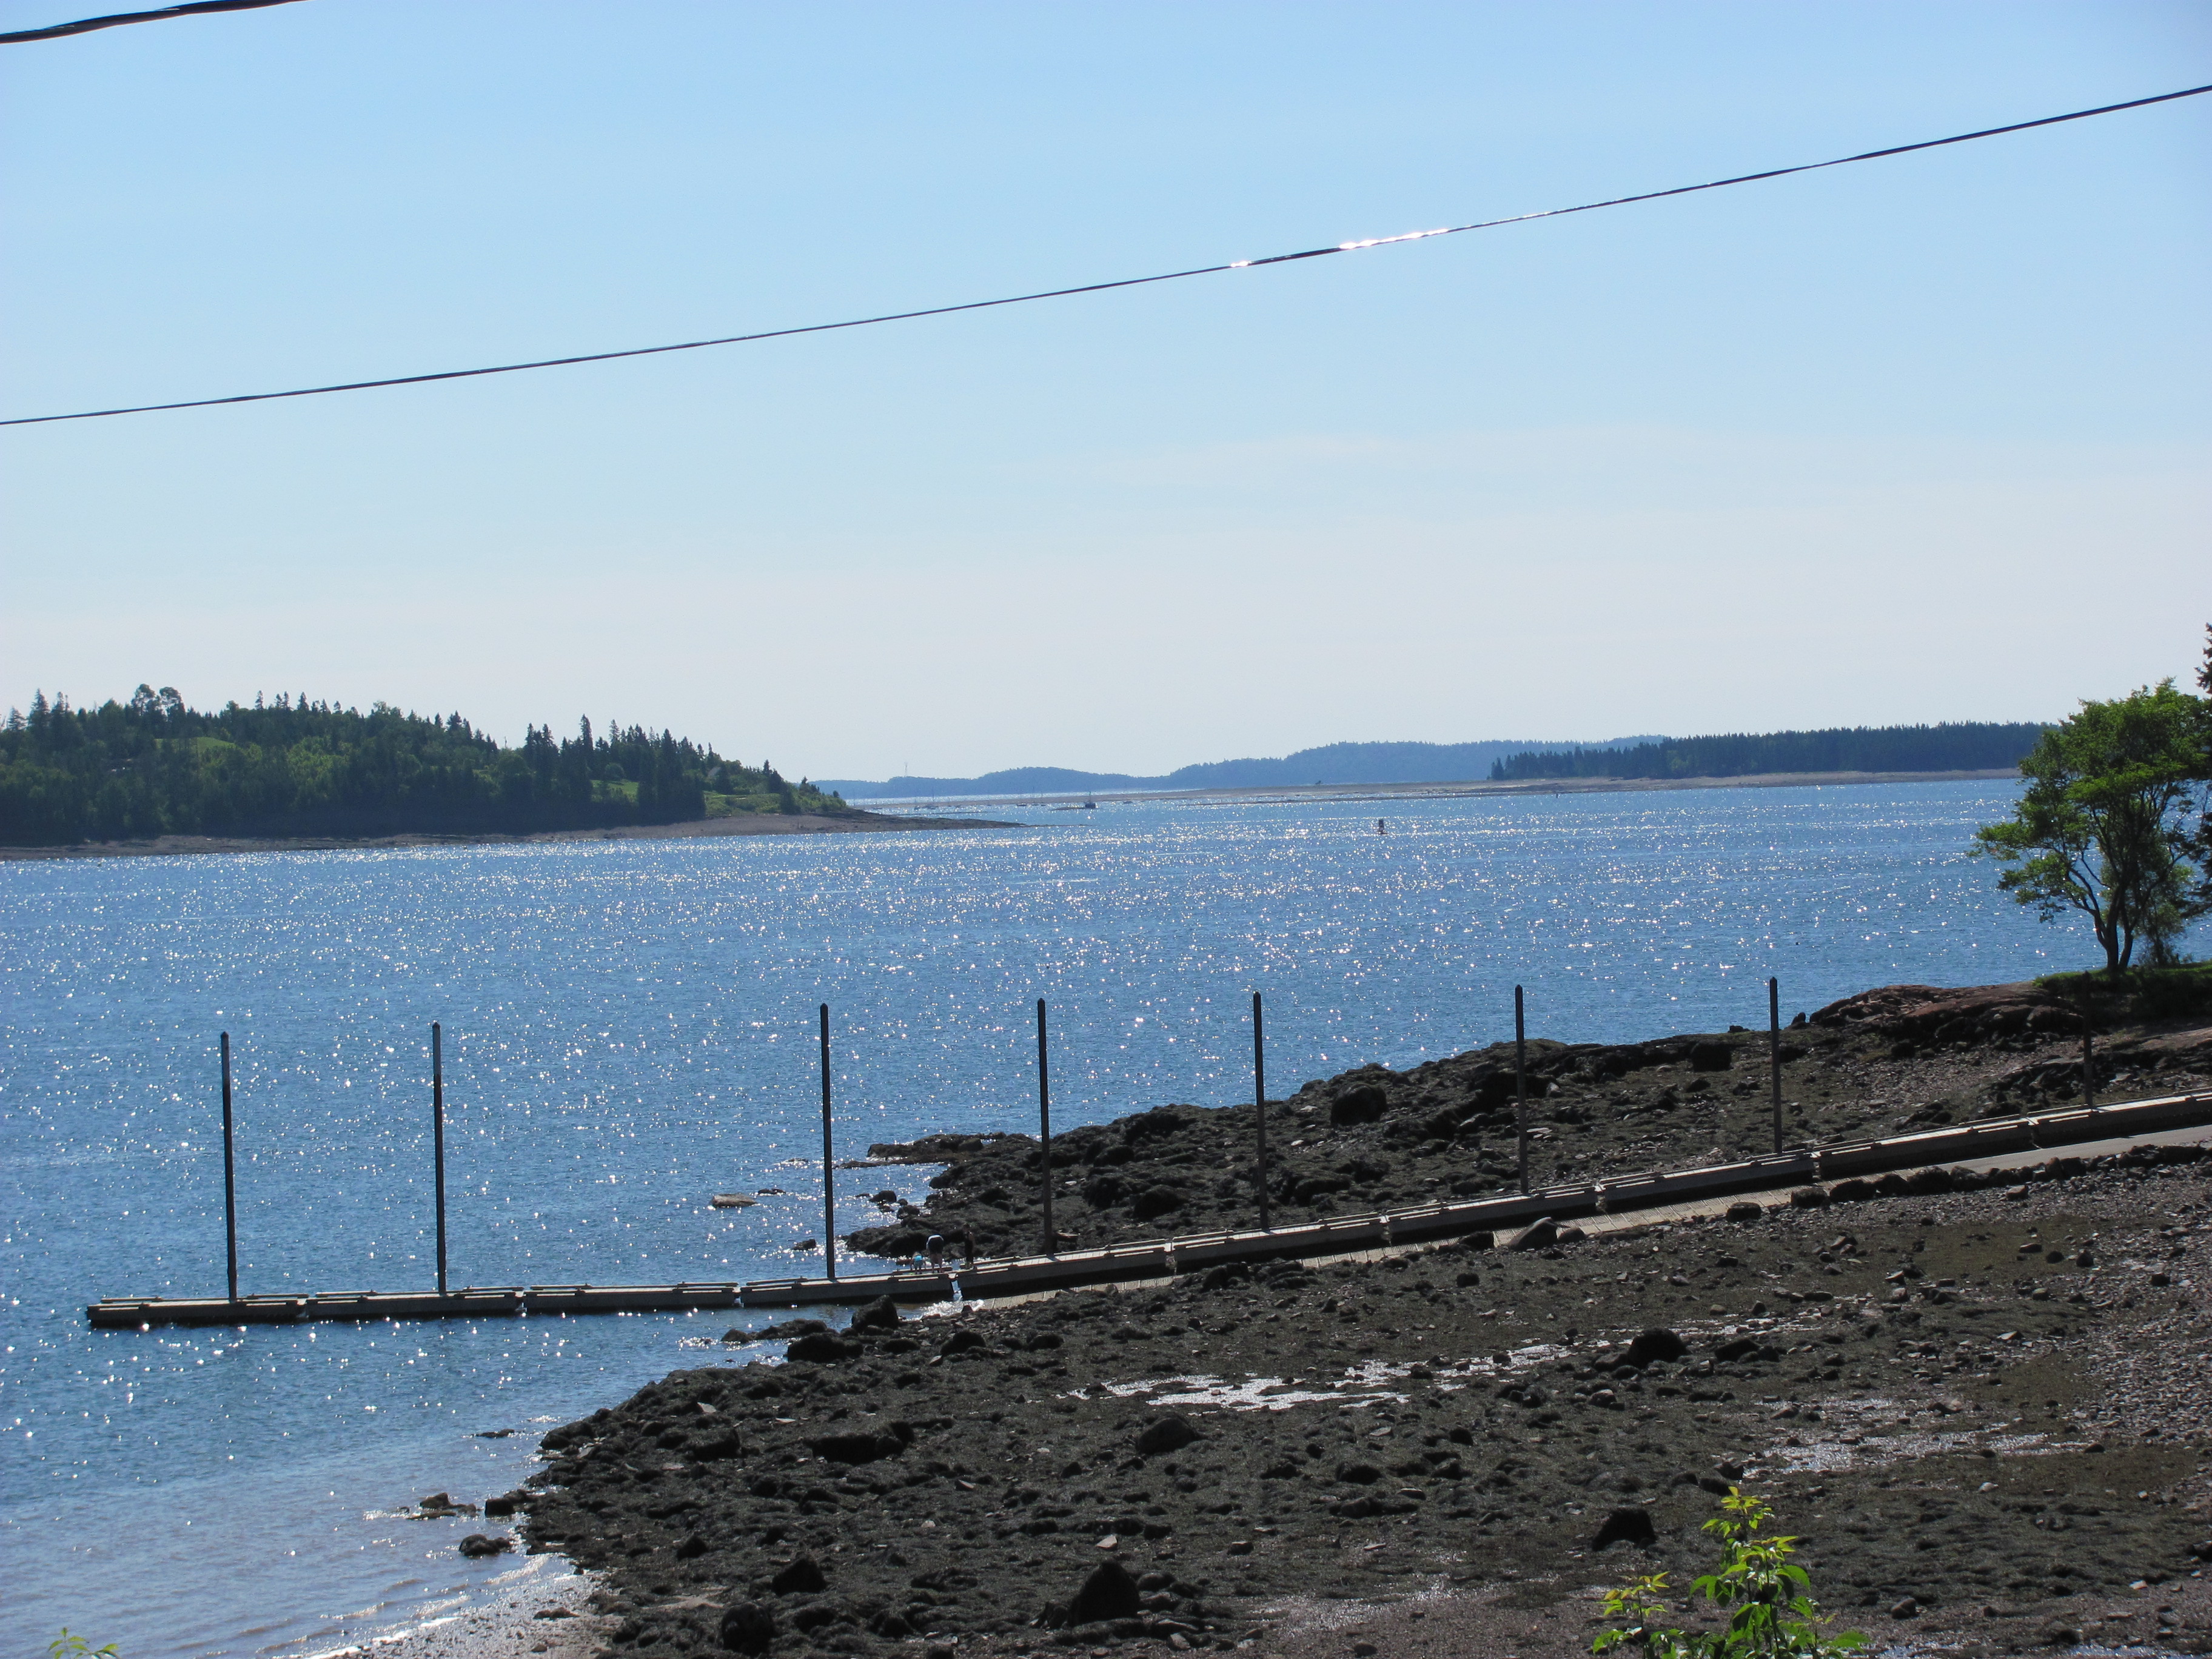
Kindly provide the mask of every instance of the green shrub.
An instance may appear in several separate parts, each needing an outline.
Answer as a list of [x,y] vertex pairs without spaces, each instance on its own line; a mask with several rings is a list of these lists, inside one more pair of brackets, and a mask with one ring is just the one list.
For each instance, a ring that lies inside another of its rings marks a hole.
[[2212,1013],[2212,963],[2197,963],[2166,968],[2130,968],[2116,974],[2100,970],[2051,975],[2036,981],[2036,984],[2077,1005],[2086,989],[2100,1021],[2167,1018]]
[[85,1637],[73,1634],[64,1626],[59,1637],[49,1645],[49,1659],[114,1659],[119,1651],[113,1642],[94,1650]]
[[1724,1553],[1716,1571],[1693,1581],[1691,1590],[1717,1607],[1730,1610],[1728,1625],[1721,1631],[1693,1635],[1664,1623],[1671,1615],[1662,1598],[1668,1583],[1665,1573],[1641,1575],[1606,1594],[1605,1617],[1631,1622],[1601,1634],[1593,1644],[1593,1653],[1603,1656],[1630,1644],[1642,1648],[1648,1659],[1822,1659],[1863,1646],[1864,1638],[1856,1633],[1823,1636],[1824,1620],[1812,1597],[1808,1572],[1790,1560],[1797,1540],[1792,1536],[1759,1536],[1772,1510],[1765,1502],[1732,1487],[1723,1503],[1723,1514],[1705,1522],[1702,1529],[1721,1539]]

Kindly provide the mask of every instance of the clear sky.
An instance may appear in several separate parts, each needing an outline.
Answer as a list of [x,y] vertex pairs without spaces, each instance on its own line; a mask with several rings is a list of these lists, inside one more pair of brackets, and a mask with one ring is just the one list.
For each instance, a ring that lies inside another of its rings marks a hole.
[[[237,408],[0,431],[0,705],[172,684],[202,706],[276,690],[464,713],[510,738],[528,721],[662,724],[817,777],[1051,763],[1138,772],[1351,738],[1457,740],[2044,716],[2192,665],[2212,607],[2212,97],[1947,150],[1564,220],[1086,299],[605,366]],[[685,0],[315,0],[0,51],[0,416],[201,396],[698,337],[1164,270],[1563,204],[2014,121],[2212,81],[2212,9],[2198,3],[1304,3],[753,4]],[[10,29],[107,9],[93,0],[0,0]]]

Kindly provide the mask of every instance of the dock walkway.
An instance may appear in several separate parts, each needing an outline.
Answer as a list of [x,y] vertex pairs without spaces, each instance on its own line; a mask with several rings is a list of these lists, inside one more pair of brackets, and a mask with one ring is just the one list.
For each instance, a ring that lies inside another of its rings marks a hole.
[[85,1310],[91,1326],[103,1329],[641,1312],[779,1309],[856,1304],[887,1295],[902,1303],[986,1299],[1103,1284],[1164,1279],[1227,1263],[1321,1258],[1505,1231],[1547,1217],[1562,1220],[1984,1160],[2212,1124],[2212,1091],[2000,1119],[1893,1138],[1840,1142],[1700,1169],[1605,1177],[1505,1196],[1424,1206],[1280,1227],[1135,1241],[1056,1254],[981,1261],[957,1269],[892,1270],[823,1278],[617,1286],[563,1285],[465,1289],[455,1293],[357,1292],[198,1298],[106,1297]]

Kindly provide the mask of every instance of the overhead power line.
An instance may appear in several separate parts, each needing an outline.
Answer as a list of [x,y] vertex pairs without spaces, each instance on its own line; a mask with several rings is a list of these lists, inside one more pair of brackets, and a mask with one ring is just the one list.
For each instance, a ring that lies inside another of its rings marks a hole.
[[195,0],[191,3],[154,9],[112,15],[31,29],[0,33],[0,44],[22,44],[63,38],[125,25],[169,20],[190,15],[245,10],[294,3],[294,0]]
[[1292,252],[964,302],[659,345],[587,353],[471,368],[433,372],[275,391],[0,420],[0,428],[234,404],[459,380],[692,350],[869,326],[1143,286],[1407,243],[1671,198],[1921,151],[2173,101],[2212,92],[2209,83],[2162,94],[1808,163],[1769,169],[1709,181],[1463,224],[1349,241]]

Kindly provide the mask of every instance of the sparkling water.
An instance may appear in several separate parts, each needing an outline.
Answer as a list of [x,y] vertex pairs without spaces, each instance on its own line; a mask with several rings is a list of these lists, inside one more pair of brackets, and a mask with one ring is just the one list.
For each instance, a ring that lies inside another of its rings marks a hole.
[[[405,1508],[435,1490],[474,1502],[521,1479],[538,1434],[680,1364],[716,1359],[727,1314],[91,1333],[82,1307],[103,1294],[220,1295],[224,1281],[218,1031],[234,1041],[240,1280],[245,1291],[426,1289],[433,1281],[428,1028],[444,1024],[452,1275],[456,1285],[732,1279],[819,1269],[794,1243],[823,1237],[816,1005],[831,1004],[839,1156],[926,1132],[1033,1127],[1035,998],[1052,1003],[1055,1121],[1068,1127],[1170,1101],[1227,1104],[1250,1094],[1249,993],[1265,993],[1271,1095],[1370,1060],[1401,1066],[1510,1036],[1512,985],[1527,985],[1531,1034],[1608,1041],[1765,1021],[1766,976],[1779,975],[1787,1015],[1881,982],[1996,982],[2087,960],[2085,933],[2036,925],[1964,853],[1972,827],[2009,811],[2007,782],[1381,801],[1180,801],[1109,805],[1012,829],[0,864],[7,1000],[0,1020],[5,1351],[0,1360],[0,1646],[29,1654],[65,1625],[133,1658],[329,1650],[501,1595],[518,1562],[459,1559],[457,1537],[488,1523],[410,1518]],[[919,1196],[918,1170],[844,1173],[837,1231],[881,1220],[872,1189]],[[730,1191],[760,1194],[751,1208],[709,1207]]]

